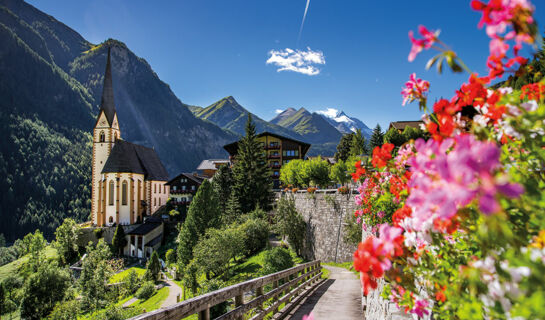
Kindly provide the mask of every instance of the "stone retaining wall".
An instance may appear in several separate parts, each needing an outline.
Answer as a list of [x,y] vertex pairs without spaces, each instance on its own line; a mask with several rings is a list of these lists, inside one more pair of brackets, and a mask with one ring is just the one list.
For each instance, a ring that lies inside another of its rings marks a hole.
[[[104,239],[107,243],[111,243],[117,227],[90,227],[80,228],[79,231],[77,243],[79,247],[86,247],[89,242],[97,243],[99,238],[96,235],[95,230],[101,230],[101,238],[105,238]],[[127,225],[123,227],[125,234],[133,230],[140,225]]]
[[353,254],[357,247],[357,244],[347,244],[343,241],[346,216],[353,214],[356,209],[354,201],[354,195],[332,194],[314,193],[316,194],[302,193],[293,194],[297,211],[301,213],[307,225],[305,247],[303,251],[303,256],[309,260],[319,259],[323,262],[343,262],[352,261]]

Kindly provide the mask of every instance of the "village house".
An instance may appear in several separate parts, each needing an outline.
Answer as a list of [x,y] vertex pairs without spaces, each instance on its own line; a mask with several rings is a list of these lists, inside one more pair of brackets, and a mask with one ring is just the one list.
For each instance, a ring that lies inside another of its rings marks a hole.
[[206,159],[201,162],[197,168],[197,169],[201,174],[203,176],[207,178],[212,178],[217,171],[221,165],[230,165],[230,163],[229,159]]
[[[294,159],[304,159],[311,145],[310,144],[269,132],[264,132],[257,135],[258,141],[260,141],[266,154],[267,162],[272,171],[273,187],[275,189],[280,187],[280,170],[283,164],[285,164]],[[230,160],[235,162],[238,149],[238,141],[224,146],[224,148],[230,155]]]
[[170,190],[170,197],[172,204],[179,205],[189,205],[193,197],[202,183],[207,177],[201,176],[195,173],[182,173],[177,176],[166,183]]

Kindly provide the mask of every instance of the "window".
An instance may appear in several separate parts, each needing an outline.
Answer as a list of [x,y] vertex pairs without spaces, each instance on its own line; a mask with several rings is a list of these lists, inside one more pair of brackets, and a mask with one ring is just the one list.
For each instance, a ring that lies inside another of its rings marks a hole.
[[177,186],[173,186],[173,191],[176,191],[177,190]]
[[164,190],[165,195],[167,193],[167,189],[166,185],[163,186]]
[[182,187],[183,192],[184,191],[186,190],[186,186],[184,184]]
[[285,150],[284,152],[283,150],[283,155],[286,156],[290,157],[297,156],[298,156],[298,150]]
[[159,206],[161,206],[161,198],[159,198]]
[[127,198],[128,186],[127,181],[123,181],[122,186],[122,205],[127,205]]
[[104,131],[101,131],[99,135],[99,142],[105,142],[105,135]]
[[195,186],[193,184],[191,187],[191,190],[195,191],[193,190],[195,190]]
[[109,223],[113,223],[113,218],[111,215],[109,218]]
[[158,205],[157,204],[157,198],[154,198],[154,206]]
[[277,177],[279,176],[279,171],[274,171],[273,174],[276,178]]
[[110,181],[109,184],[109,205],[112,206],[114,205],[114,181]]
[[157,193],[157,186],[158,185],[154,184],[154,193]]

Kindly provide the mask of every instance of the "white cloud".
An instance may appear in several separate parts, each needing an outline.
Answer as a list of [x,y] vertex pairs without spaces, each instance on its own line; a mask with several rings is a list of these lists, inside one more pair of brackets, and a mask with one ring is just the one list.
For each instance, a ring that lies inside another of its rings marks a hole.
[[325,58],[323,52],[319,51],[313,51],[308,46],[306,51],[298,50],[287,48],[283,50],[272,50],[269,52],[270,58],[265,62],[268,64],[272,64],[278,67],[277,71],[291,71],[308,75],[316,75],[320,73],[320,70],[314,65],[319,64],[325,64]]
[[279,114],[283,112],[285,110],[280,109],[276,109],[274,112],[276,113],[274,114]]
[[322,114],[329,118],[335,118],[339,112],[340,111],[334,108],[327,108],[326,110],[322,110],[316,111],[318,114]]

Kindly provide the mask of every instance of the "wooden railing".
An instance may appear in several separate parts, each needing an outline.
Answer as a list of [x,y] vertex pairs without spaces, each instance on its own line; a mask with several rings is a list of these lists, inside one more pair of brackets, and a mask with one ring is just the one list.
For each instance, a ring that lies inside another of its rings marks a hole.
[[[322,274],[320,260],[309,262],[292,268],[237,284],[190,299],[171,306],[134,317],[129,320],[179,320],[198,313],[199,320],[210,320],[210,308],[220,303],[234,299],[234,308],[215,319],[243,319],[245,314],[253,310],[251,320],[259,320],[271,313],[277,313],[281,304],[285,303],[287,305],[305,289],[313,287],[319,283]],[[249,302],[244,301],[245,293],[253,293],[252,298]],[[268,302],[268,306],[264,307],[264,302]],[[280,310],[285,311],[286,307]],[[271,289],[265,292],[267,288]]]

